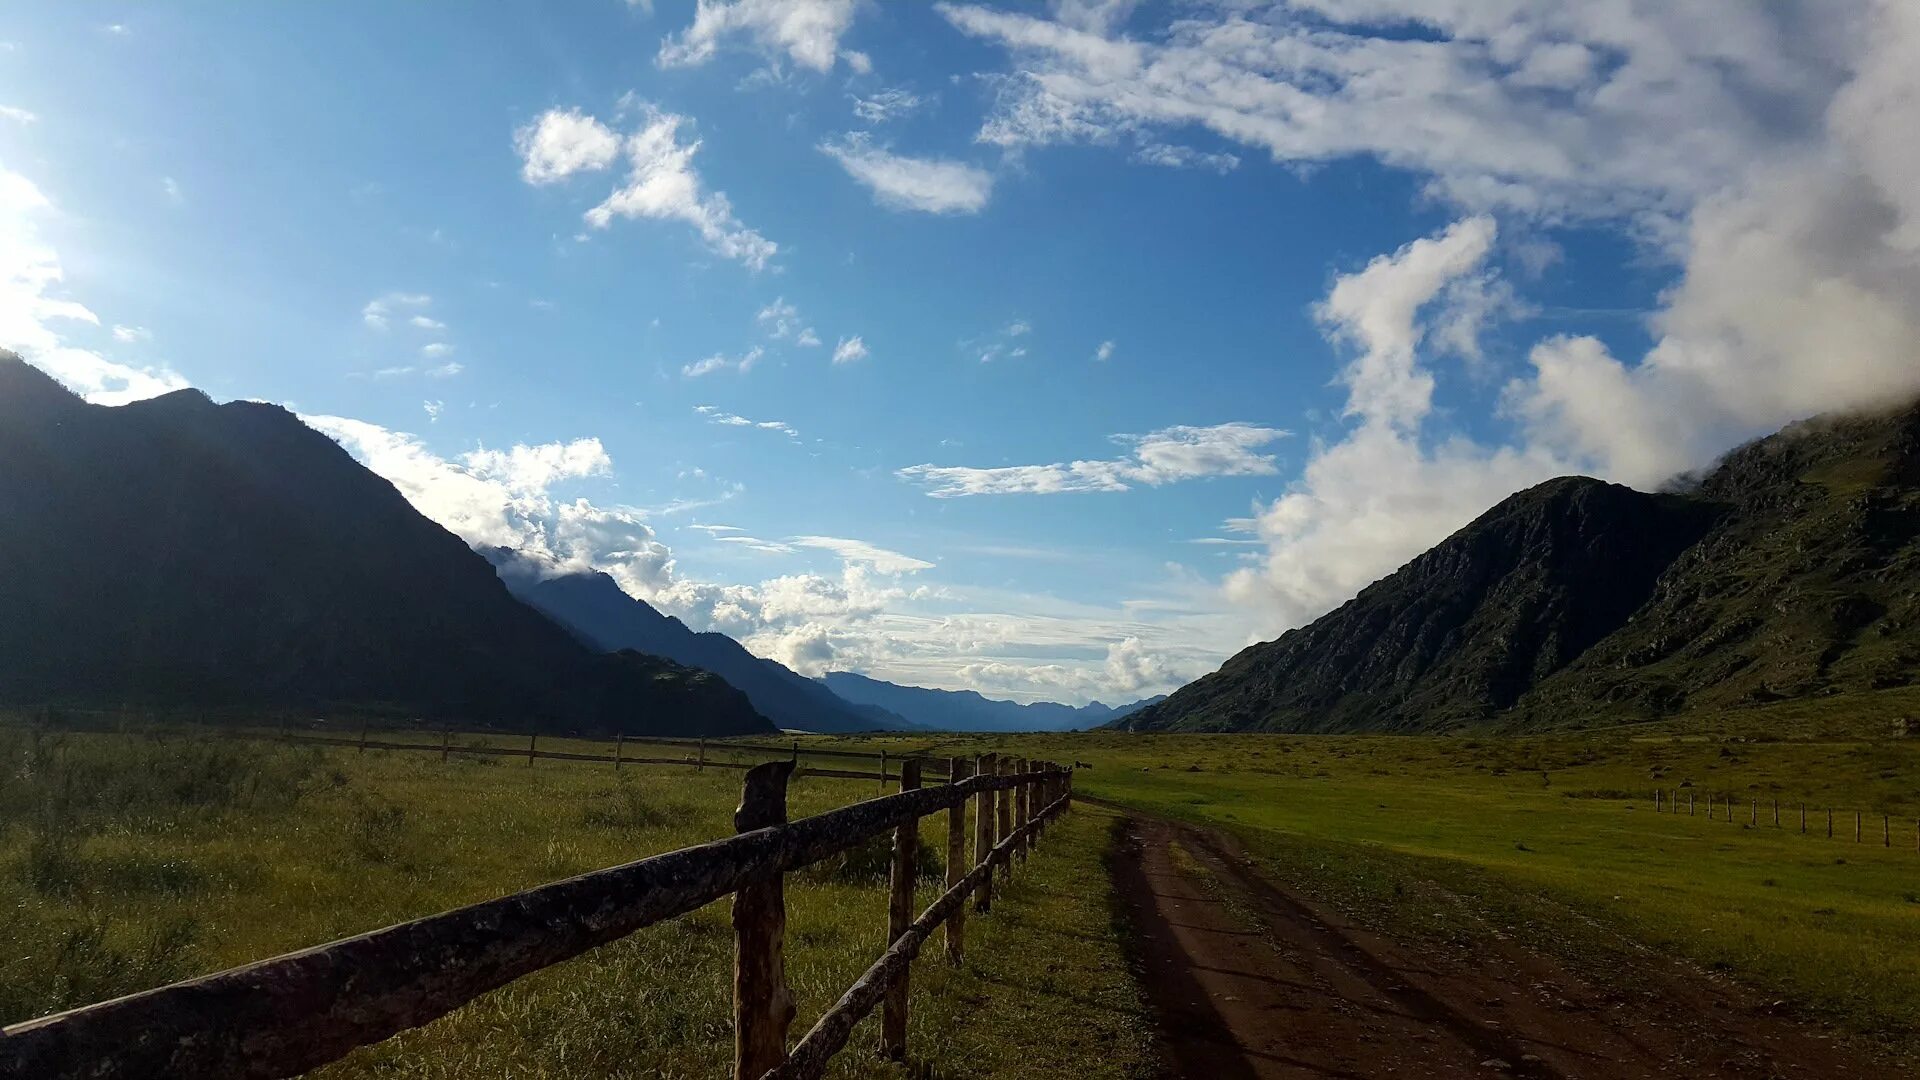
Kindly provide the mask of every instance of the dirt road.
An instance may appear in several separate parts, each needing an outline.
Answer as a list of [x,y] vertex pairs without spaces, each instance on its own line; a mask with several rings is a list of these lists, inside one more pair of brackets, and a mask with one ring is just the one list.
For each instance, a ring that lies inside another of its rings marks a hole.
[[1599,989],[1547,958],[1504,941],[1483,941],[1470,951],[1409,945],[1355,928],[1263,877],[1225,834],[1147,818],[1129,817],[1115,867],[1120,894],[1132,920],[1147,989],[1159,1018],[1169,1075],[1204,1080],[1256,1078],[1513,1077],[1604,1080],[1686,1076],[1687,1080],[1888,1077],[1886,1065],[1869,1065],[1816,1030],[1767,1013],[1763,1001],[1680,965],[1654,959],[1639,992],[1629,995]]

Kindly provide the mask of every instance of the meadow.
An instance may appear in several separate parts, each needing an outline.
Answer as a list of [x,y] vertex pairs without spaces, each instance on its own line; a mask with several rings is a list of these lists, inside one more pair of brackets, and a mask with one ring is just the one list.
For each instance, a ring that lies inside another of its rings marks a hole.
[[[1496,934],[1548,952],[1582,974],[1630,994],[1654,952],[1696,965],[1703,999],[1728,975],[1778,998],[1779,1008],[1909,1057],[1920,1050],[1920,740],[1890,739],[1888,717],[1920,708],[1920,695],[1906,692],[1578,734],[1434,737],[1077,735],[820,737],[805,745],[970,755],[984,750],[1083,763],[1075,788],[1084,797],[989,919],[969,922],[969,966],[954,972],[930,948],[915,968],[914,1053],[932,1075],[1150,1075],[1155,1051],[1105,865],[1115,844],[1113,804],[1229,830],[1271,876],[1366,927],[1463,949]],[[0,1019],[10,1021],[211,970],[729,833],[738,772],[455,756],[132,735],[29,736],[0,730],[0,905]],[[725,1071],[731,1041],[726,907],[719,904],[514,984],[440,1021],[324,1069],[321,1076],[708,1077]],[[789,974],[801,1003],[796,1037],[881,949],[885,843],[789,878]],[[874,782],[809,777],[792,786],[794,817],[873,796]],[[874,1059],[865,1029],[835,1066],[837,1076],[899,1075]],[[925,821],[922,904],[935,895],[943,822]],[[1654,812],[1654,789],[1681,793],[1680,814]],[[540,741],[542,748],[606,753],[606,745]],[[1865,842],[1853,841],[1852,811],[1868,815]],[[1825,837],[1825,807],[1840,807],[1834,839]],[[1890,848],[1881,844],[1881,814],[1897,823]],[[1706,797],[1737,812],[1706,817]]]
[[[196,736],[0,733],[0,1021],[8,1023],[281,953],[731,833],[740,773],[678,766],[625,767],[505,758],[307,747]],[[993,916],[969,920],[969,965],[954,971],[932,946],[916,965],[910,1050],[933,1073],[1129,1077],[1147,1072],[1151,1041],[1140,998],[1128,974],[1103,862],[1111,843],[1112,817],[1092,809],[1068,814],[997,900]],[[314,1073],[323,1077],[713,1077],[731,1067],[731,932],[722,902],[514,983],[438,1021]],[[788,977],[799,1003],[796,1038],[884,949],[887,847],[884,840],[788,877]],[[796,818],[873,796],[874,782],[803,777],[791,786],[790,813]],[[931,901],[943,876],[944,814],[923,821],[920,903]],[[870,1020],[831,1073],[842,1078],[900,1074],[875,1058]]]

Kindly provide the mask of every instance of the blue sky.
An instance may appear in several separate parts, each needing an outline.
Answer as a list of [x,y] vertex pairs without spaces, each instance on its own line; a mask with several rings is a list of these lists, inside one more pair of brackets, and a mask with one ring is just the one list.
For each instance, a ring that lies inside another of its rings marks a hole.
[[1897,147],[1913,124],[1917,20],[1895,4],[1740,9],[1681,3],[1582,12],[1521,0],[1502,6],[1347,0],[922,5],[823,0],[597,3],[227,5],[16,3],[0,14],[0,237],[9,240],[0,339],[100,401],[178,387],[286,403],[392,479],[426,512],[476,544],[513,543],[568,569],[604,568],[636,595],[810,673],[832,668],[1024,699],[1117,700],[1172,688],[1249,642],[1310,620],[1519,487],[1574,470],[1647,486],[1790,418],[1912,391],[1916,170]]

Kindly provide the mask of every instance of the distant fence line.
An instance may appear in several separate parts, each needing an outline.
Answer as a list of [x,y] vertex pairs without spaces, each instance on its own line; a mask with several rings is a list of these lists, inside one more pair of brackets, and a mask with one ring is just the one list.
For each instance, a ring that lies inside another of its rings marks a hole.
[[[305,731],[292,726],[267,729],[213,725],[186,725],[153,723],[105,710],[60,710],[57,720],[42,719],[10,725],[30,730],[136,734],[154,736],[207,737],[397,751],[439,753],[444,762],[455,754],[523,758],[530,763],[542,759],[610,764],[616,771],[627,765],[660,765],[745,770],[758,762],[732,760],[711,754],[759,755],[764,758],[786,758],[798,764],[806,757],[848,759],[879,763],[875,772],[805,766],[795,776],[874,780],[884,786],[899,783],[898,768],[889,773],[888,766],[910,760],[920,760],[925,778],[946,780],[945,759],[921,752],[856,751],[804,745],[797,738],[785,746],[741,741],[731,738],[696,738],[616,735],[612,738],[487,730],[377,728],[363,723],[356,734],[314,734],[310,724]],[[541,737],[607,745],[606,753],[584,753],[538,748]],[[646,747],[668,747],[692,750],[696,753],[677,757],[644,756]],[[114,718],[115,725],[74,725],[67,720],[75,714]],[[526,738],[526,747],[482,745],[456,740]],[[393,741],[409,734],[438,734],[436,743]],[[641,749],[639,754],[627,754],[629,745]]]
[[[1706,792],[1704,800],[1696,800],[1696,791],[1685,789],[1654,789],[1653,794],[1654,812],[1694,817],[1704,810],[1706,820],[1723,820],[1736,825],[1743,816],[1751,828],[1761,828],[1762,804],[1758,798],[1736,799],[1731,796],[1720,796],[1717,804],[1714,794]],[[1871,817],[1861,810],[1839,810],[1843,829],[1845,814],[1852,813],[1854,842],[1865,842]],[[1824,832],[1827,839],[1835,838],[1835,807],[1815,807],[1816,826],[1820,815],[1824,813]],[[1801,800],[1788,808],[1790,813],[1797,812],[1798,833],[1809,834],[1808,804]],[[1783,829],[1781,802],[1773,797],[1766,808],[1771,828]],[[1883,847],[1892,848],[1894,836],[1891,814],[1881,814]],[[1914,820],[1914,850],[1920,854],[1920,817]],[[1901,832],[1905,831],[1904,817]]]
[[[947,961],[964,963],[965,901],[990,914],[996,877],[1007,881],[1048,825],[1071,805],[1072,771],[1055,764],[984,754],[947,761],[950,784],[923,789],[918,759],[902,761],[899,792],[788,823],[787,786],[797,767],[791,758],[748,767],[733,837],[685,848],[234,969],[7,1027],[0,1034],[0,1079],[271,1078],[294,1076],[447,1014],[491,989],[733,894],[735,1080],[814,1080],[847,1043],[854,1026],[877,1007],[882,1011],[879,1051],[895,1061],[905,1059],[911,963],[933,931],[944,926]],[[786,983],[784,876],[891,830],[887,949],[790,1050],[787,1036],[797,1011]],[[913,915],[919,821],[947,811],[946,890],[915,919]],[[965,869],[967,804],[974,803],[973,864]]]

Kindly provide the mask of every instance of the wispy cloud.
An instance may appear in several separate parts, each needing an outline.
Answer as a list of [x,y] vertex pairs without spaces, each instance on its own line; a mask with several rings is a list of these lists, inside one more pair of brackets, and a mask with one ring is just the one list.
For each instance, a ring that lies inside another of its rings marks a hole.
[[836,365],[850,364],[869,357],[869,350],[861,337],[857,335],[840,339],[832,356],[832,363]]
[[1157,486],[1184,480],[1216,476],[1272,475],[1278,471],[1273,457],[1258,450],[1290,434],[1284,430],[1238,422],[1205,427],[1177,426],[1142,435],[1115,436],[1115,441],[1131,448],[1127,457],[1008,467],[960,467],[925,464],[897,470],[899,478],[926,486],[929,495],[939,498],[991,495],[1126,491],[1136,485]]
[[730,357],[718,353],[683,366],[682,375],[688,378],[696,378],[716,373],[730,372],[744,374],[750,371],[764,355],[764,350],[757,345],[737,357]]
[[701,0],[689,27],[664,39],[656,60],[661,67],[694,66],[706,63],[726,39],[745,38],[755,49],[777,61],[783,59],[820,73],[831,71],[838,55],[858,70],[871,66],[864,54],[842,54],[838,45],[852,24],[859,6],[855,0]]
[[878,572],[891,575],[916,572],[933,568],[935,564],[860,540],[825,536],[810,535],[790,537],[788,542],[795,546],[830,551],[846,562],[868,566]]
[[877,202],[889,208],[937,214],[974,214],[986,207],[993,189],[993,175],[978,167],[953,160],[907,157],[876,147],[865,134],[855,133],[834,141],[823,142],[818,149],[837,160],[849,175],[872,191]]

